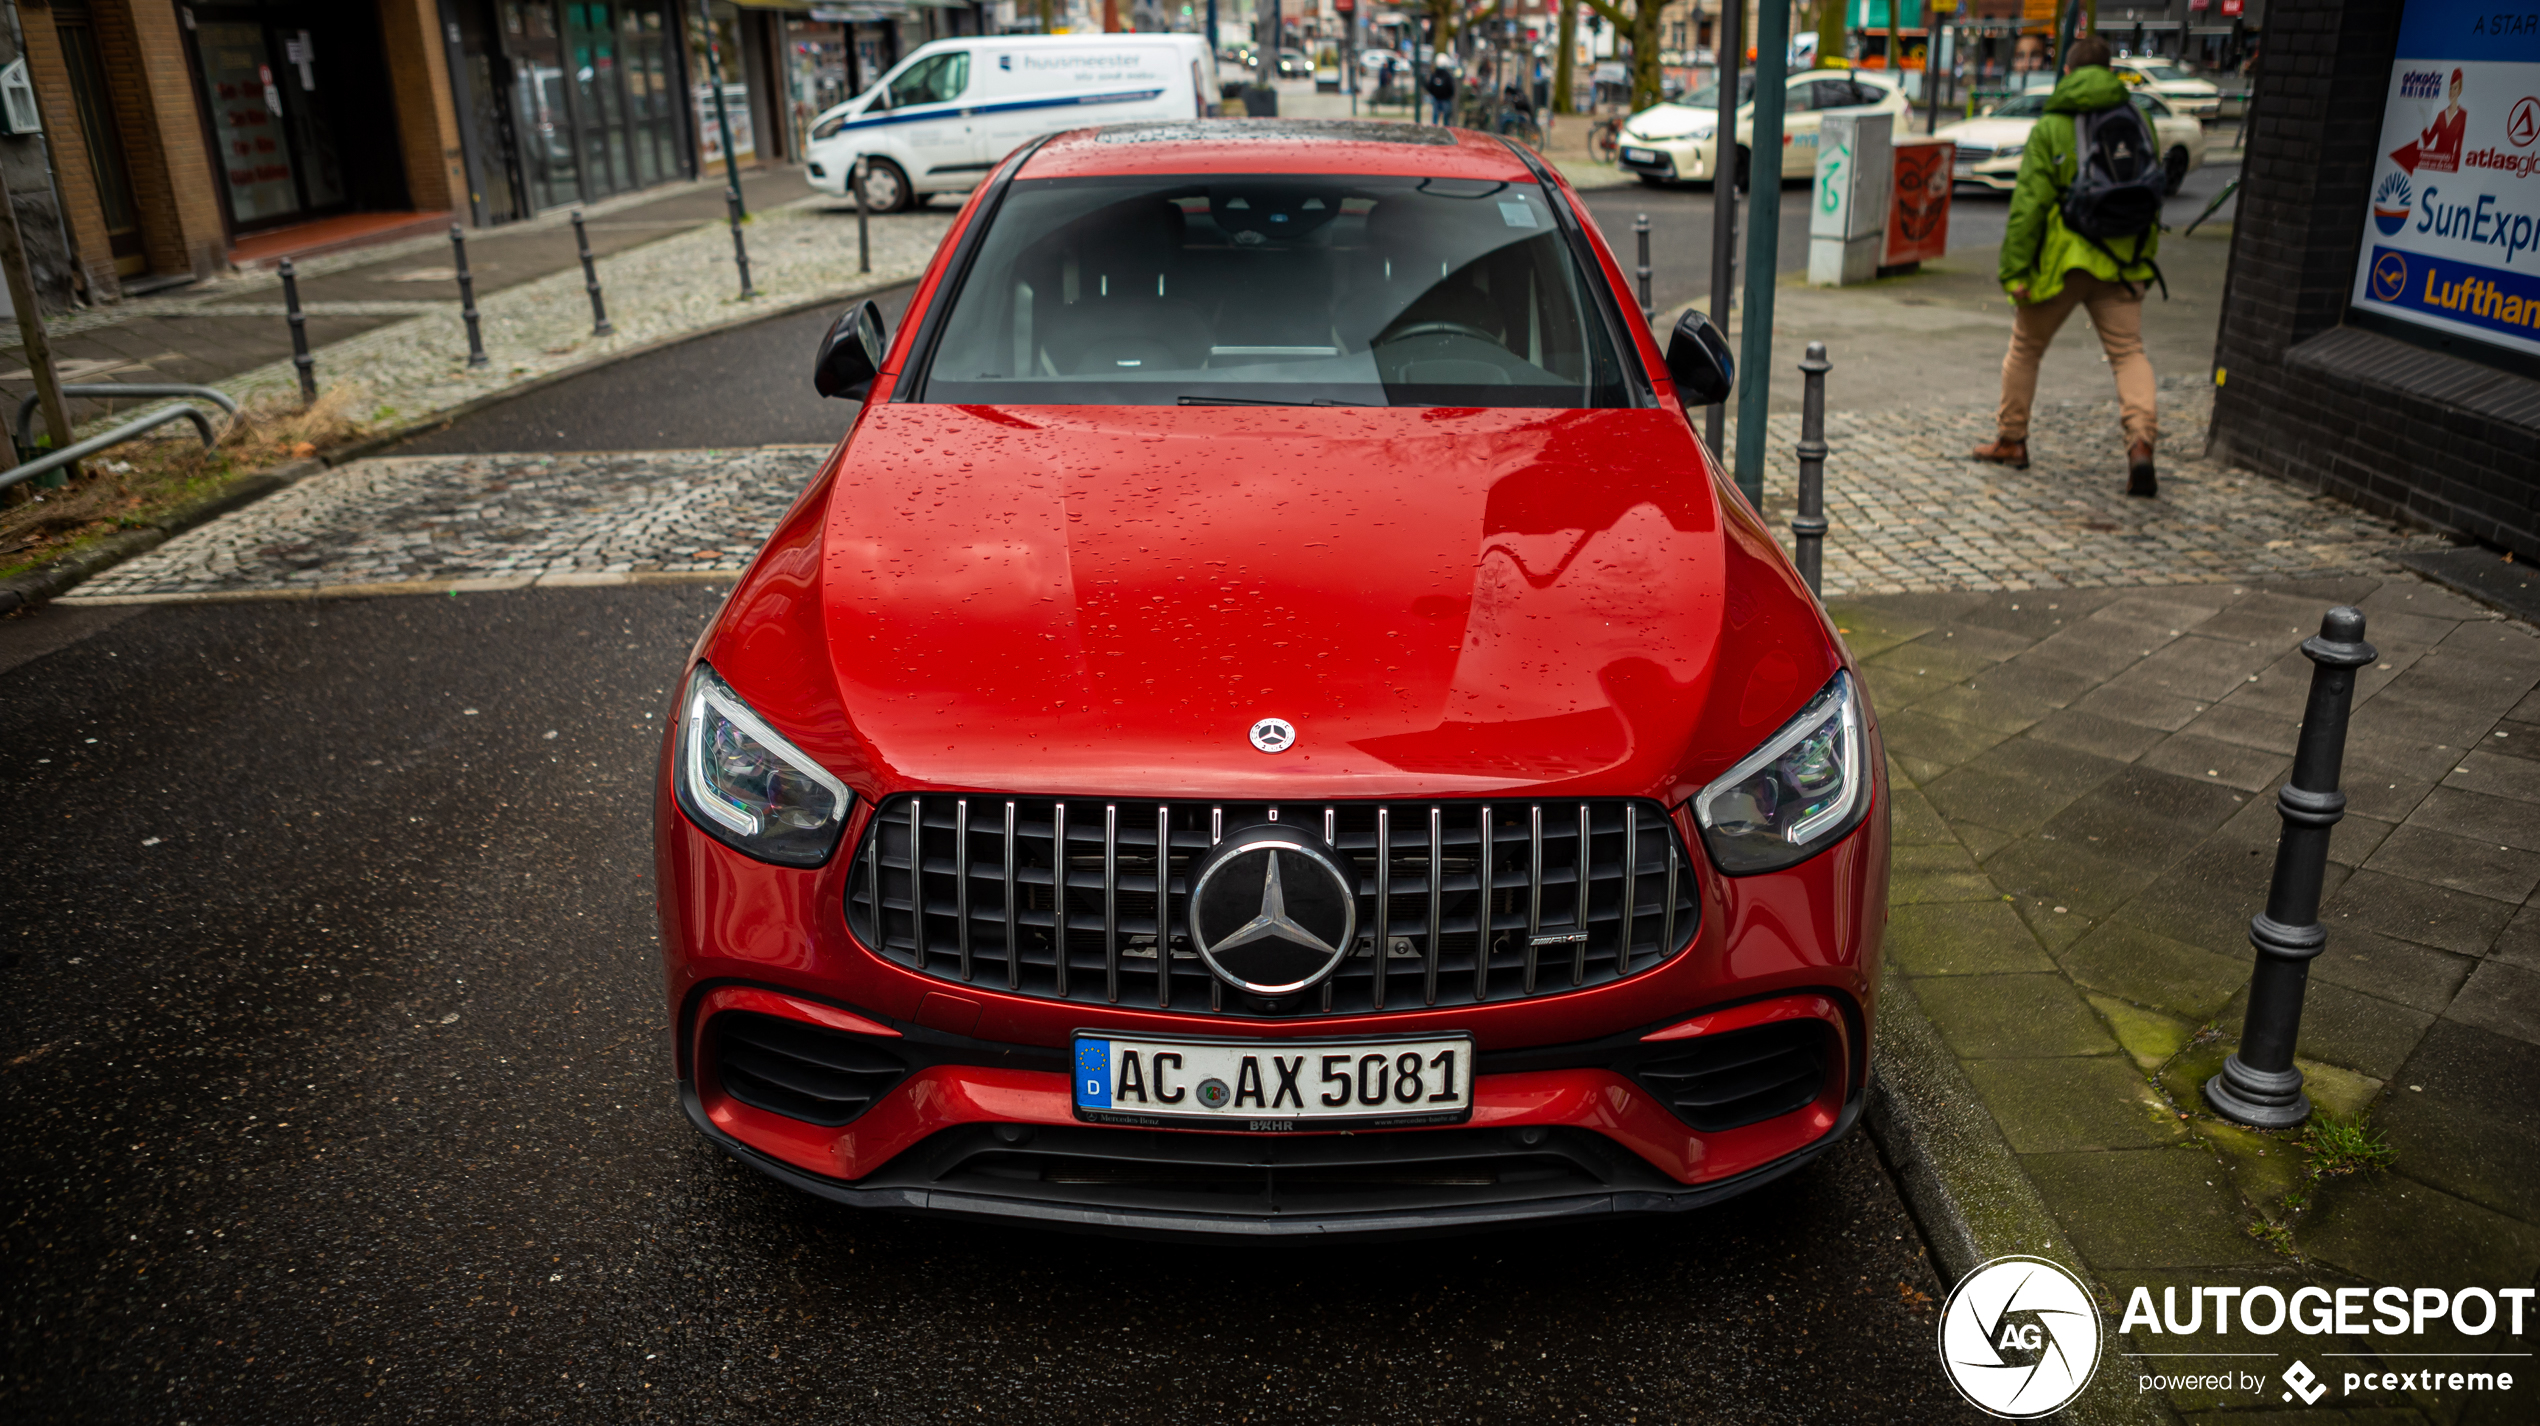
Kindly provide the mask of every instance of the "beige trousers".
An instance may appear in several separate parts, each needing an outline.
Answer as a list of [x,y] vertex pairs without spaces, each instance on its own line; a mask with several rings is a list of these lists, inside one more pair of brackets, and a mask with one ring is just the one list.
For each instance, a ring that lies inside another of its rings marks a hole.
[[2042,357],[2075,306],[2085,307],[2114,374],[2121,405],[2124,434],[2129,443],[2157,443],[2156,380],[2142,342],[2142,291],[2136,286],[2105,281],[2077,269],[2068,273],[2058,295],[2046,301],[2016,303],[2014,329],[2002,370],[2002,392],[1997,417],[2000,440],[2026,441]]

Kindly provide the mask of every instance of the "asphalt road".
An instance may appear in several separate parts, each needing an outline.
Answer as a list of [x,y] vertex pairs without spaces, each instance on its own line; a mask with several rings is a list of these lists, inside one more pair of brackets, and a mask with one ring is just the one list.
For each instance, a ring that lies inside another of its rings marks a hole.
[[647,783],[672,678],[721,589],[656,587],[38,612],[1,626],[0,645],[42,653],[0,674],[0,831],[13,851],[0,976],[12,1012],[0,1030],[0,1247],[9,1285],[0,1415],[17,1422],[982,1419],[1140,1421],[1947,1420],[1960,1410],[1931,1356],[1937,1284],[1885,1170],[1860,1136],[1780,1188],[1676,1221],[1352,1248],[1206,1251],[865,1215],[801,1197],[728,1161],[694,1134],[673,1105],[651,909]]

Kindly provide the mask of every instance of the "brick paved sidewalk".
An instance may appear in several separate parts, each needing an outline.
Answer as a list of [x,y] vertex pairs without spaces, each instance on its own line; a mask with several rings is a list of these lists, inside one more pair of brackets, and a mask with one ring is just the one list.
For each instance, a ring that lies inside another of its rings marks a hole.
[[[1864,666],[1890,756],[1897,844],[1888,947],[1894,1009],[1919,1004],[2064,1233],[2120,1311],[2132,1289],[2194,1286],[2531,1287],[2540,1271],[2540,716],[2540,636],[2426,583],[2405,577],[1848,599],[1831,606]],[[2286,772],[2311,669],[2295,648],[2335,601],[2365,609],[2380,661],[2361,673],[2323,919],[2330,943],[2313,966],[2300,1047],[2313,1101],[2331,1113],[2364,1113],[2397,1151],[2394,1169],[2311,1183],[2291,1137],[2242,1131],[2210,1117],[2198,1091],[2237,1040],[2250,966],[2247,919],[2262,907],[2278,828],[2272,796]],[[2327,1353],[2526,1351],[2528,1342],[2433,1328],[2410,1343],[2217,1333],[2112,1341],[2111,1351],[2275,1353],[2268,1396],[2184,1393],[2174,1403],[2189,1414],[2274,1407],[2272,1376],[2300,1354],[2328,1375]],[[2373,1422],[2529,1419],[2445,1395],[2382,1393]],[[2108,1365],[2129,1397],[2144,1361],[2112,1356]]]

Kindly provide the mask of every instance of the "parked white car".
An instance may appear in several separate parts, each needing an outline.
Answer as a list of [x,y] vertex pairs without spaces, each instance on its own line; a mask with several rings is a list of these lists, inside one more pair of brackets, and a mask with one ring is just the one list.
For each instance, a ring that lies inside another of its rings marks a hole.
[[1151,120],[1189,120],[1212,112],[1217,88],[1215,60],[1196,34],[1126,34],[966,37],[931,42],[917,49],[863,94],[818,116],[809,132],[807,175],[813,189],[843,198],[859,155],[866,160],[863,188],[866,207],[883,213],[914,205],[932,193],[968,191],[1018,145],[1047,133],[1098,124]]
[[2179,114],[2201,121],[2210,121],[2218,116],[2221,102],[2219,87],[2209,81],[2191,76],[2170,60],[2157,57],[2115,59],[2110,66],[2129,87],[2157,95]]
[[[1716,178],[1717,81],[1676,101],[1655,105],[1630,117],[1620,130],[1618,164],[1650,185]],[[1787,181],[1809,179],[1814,175],[1820,123],[1826,114],[1892,113],[1901,129],[1910,107],[1896,81],[1875,72],[1820,70],[1791,75],[1786,84],[1782,177]],[[1753,134],[1753,76],[1742,72],[1735,149],[1741,160],[1748,154]],[[1742,161],[1733,173],[1743,187],[1747,172]]]
[[[1977,184],[2003,193],[2014,189],[2029,135],[2044,112],[2049,92],[2038,91],[2007,98],[1977,118],[1941,127],[1934,136],[1956,142],[1953,177],[1958,184]],[[2175,193],[2186,175],[2204,164],[2207,140],[2201,123],[2174,111],[2162,99],[2138,89],[2128,96],[2152,127],[2168,177],[2168,191]]]

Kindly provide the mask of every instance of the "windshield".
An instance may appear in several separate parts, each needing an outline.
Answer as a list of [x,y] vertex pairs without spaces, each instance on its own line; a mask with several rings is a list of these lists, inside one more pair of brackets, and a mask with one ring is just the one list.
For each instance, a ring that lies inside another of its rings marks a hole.
[[2012,97],[2002,102],[1991,111],[1990,117],[2001,118],[2036,118],[2043,115],[2048,94],[2044,92],[2036,92]]
[[2139,71],[2157,82],[2171,82],[2189,78],[2174,66],[2165,64],[2148,64],[2136,66]]
[[1604,407],[1634,404],[1615,348],[1539,188],[1532,184],[1322,174],[1017,180],[1006,194],[948,314],[920,399],[950,403]]
[[[1707,109],[1716,113],[1720,97],[1718,81],[1715,79],[1674,102],[1690,108]],[[1754,93],[1754,75],[1750,72],[1738,76],[1738,103],[1742,106],[1752,101]]]

